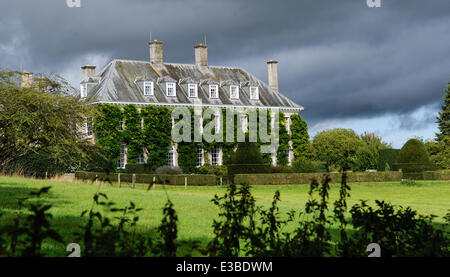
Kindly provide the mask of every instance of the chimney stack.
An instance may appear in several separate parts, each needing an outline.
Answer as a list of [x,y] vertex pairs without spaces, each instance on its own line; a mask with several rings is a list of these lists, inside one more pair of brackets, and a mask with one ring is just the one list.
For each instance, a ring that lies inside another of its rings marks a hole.
[[87,64],[89,65],[87,65],[81,67],[82,71],[82,78],[83,80],[87,78],[93,77],[95,76],[95,72],[96,66]]
[[195,46],[194,45],[195,53],[195,64],[201,66],[208,66],[208,60],[207,45],[201,43]]
[[278,70],[277,68],[278,62],[273,60],[271,60],[267,62],[268,66],[268,82],[270,87],[277,92],[278,92]]
[[22,72],[21,81],[21,87],[31,87],[33,79],[33,73],[27,71],[23,71],[25,72]]
[[163,42],[156,40],[149,42],[150,54],[150,62],[153,64],[162,64],[163,62]]

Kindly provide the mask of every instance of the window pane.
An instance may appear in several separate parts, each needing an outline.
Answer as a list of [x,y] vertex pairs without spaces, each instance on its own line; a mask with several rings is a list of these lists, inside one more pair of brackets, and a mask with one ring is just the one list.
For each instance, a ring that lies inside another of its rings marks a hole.
[[215,146],[212,152],[212,162],[211,160],[212,164],[213,165],[220,165],[220,148],[219,146]]
[[203,148],[201,146],[197,146],[197,167],[199,167],[203,165]]

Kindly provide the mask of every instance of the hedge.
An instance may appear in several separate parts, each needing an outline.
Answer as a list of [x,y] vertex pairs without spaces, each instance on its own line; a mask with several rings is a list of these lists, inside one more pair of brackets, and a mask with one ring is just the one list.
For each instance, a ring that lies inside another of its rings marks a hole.
[[149,164],[126,164],[126,167],[124,171],[126,173],[134,173],[147,174],[151,174],[152,172],[152,166]]
[[249,174],[254,173],[270,173],[272,172],[272,168],[270,164],[233,164],[227,166],[228,174],[228,178],[232,183],[233,181],[234,175],[238,174],[247,173]]
[[[147,174],[136,174],[136,183],[151,184],[154,176],[156,183],[162,184],[164,183],[168,185],[185,185],[185,178],[187,178],[187,185],[218,185],[218,178],[213,175],[169,175]],[[118,178],[118,173],[111,173],[107,174],[105,173],[91,172],[79,171],[75,173],[75,179],[88,180],[92,181],[96,180],[104,182],[108,182],[108,180],[112,182],[117,182]],[[132,183],[132,174],[126,173],[121,173],[121,182],[125,182]]]
[[[288,174],[280,173],[278,174],[238,174],[233,177],[236,184],[241,184],[246,183],[250,185],[277,185],[300,184],[309,184],[314,178],[321,182],[327,174],[321,173],[300,173]],[[402,177],[402,172],[388,171],[390,172],[351,172],[347,173],[347,182],[378,182],[401,181]],[[340,183],[342,175],[341,173],[329,173],[331,179],[331,183]]]
[[425,172],[405,173],[403,175],[403,179],[423,180],[450,180],[450,172],[442,171],[423,171]]
[[393,171],[397,171],[401,169],[403,173],[410,173],[428,171],[434,171],[438,169],[437,165],[432,163],[394,163],[393,166]]

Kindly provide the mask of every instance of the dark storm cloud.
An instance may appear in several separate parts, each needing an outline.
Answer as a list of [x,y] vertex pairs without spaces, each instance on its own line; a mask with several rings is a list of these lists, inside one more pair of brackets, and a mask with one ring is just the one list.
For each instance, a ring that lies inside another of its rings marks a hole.
[[263,80],[267,80],[266,63],[268,59],[279,59],[280,88],[282,92],[305,108],[304,115],[311,123],[334,118],[366,118],[388,114],[406,114],[420,107],[440,100],[446,83],[450,78],[450,0],[382,0],[382,8],[368,8],[365,0],[331,1],[319,0],[265,1],[214,1],[210,0],[172,1],[157,1],[81,0],[82,8],[68,8],[64,0],[16,1],[3,1],[0,5],[0,66],[18,68],[20,64],[37,71],[67,71],[68,64],[73,67],[73,80],[79,78],[79,67],[93,56],[144,60],[148,59],[147,43],[150,31],[154,37],[164,41],[165,61],[191,63],[194,59],[192,46],[207,37],[210,64],[240,65]]

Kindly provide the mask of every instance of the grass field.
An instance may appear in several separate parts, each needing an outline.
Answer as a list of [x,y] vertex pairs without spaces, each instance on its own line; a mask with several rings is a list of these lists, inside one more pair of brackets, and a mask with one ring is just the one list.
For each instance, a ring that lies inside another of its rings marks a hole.
[[[18,210],[17,198],[24,197],[30,192],[44,186],[52,186],[50,193],[45,199],[54,205],[50,211],[54,215],[53,227],[58,230],[67,243],[73,242],[74,233],[84,221],[80,216],[81,212],[92,207],[92,196],[99,191],[107,194],[109,199],[121,206],[126,205],[131,200],[139,207],[145,209],[140,213],[139,229],[148,230],[159,225],[162,215],[162,208],[168,197],[174,204],[178,214],[179,222],[179,238],[185,240],[199,240],[204,244],[213,237],[211,225],[218,211],[210,201],[215,194],[222,195],[226,192],[226,187],[189,187],[159,186],[148,191],[144,189],[120,188],[103,185],[37,180],[20,178],[0,177],[0,210],[7,215],[0,219],[2,225],[11,223],[10,217]],[[396,205],[409,206],[425,215],[432,214],[437,215],[436,222],[443,222],[443,216],[450,210],[450,181],[419,181],[413,186],[408,186],[397,183],[351,183],[351,197],[348,202],[350,206],[361,200],[368,200],[372,206],[375,199],[384,200]],[[252,192],[256,199],[258,205],[269,206],[275,191],[279,190],[281,194],[280,208],[282,212],[302,209],[308,198],[309,185],[288,185],[284,186],[253,186]],[[50,249],[52,255],[66,255],[64,246],[56,244],[48,243],[45,247]],[[337,199],[339,184],[332,184],[330,194],[330,203]]]

